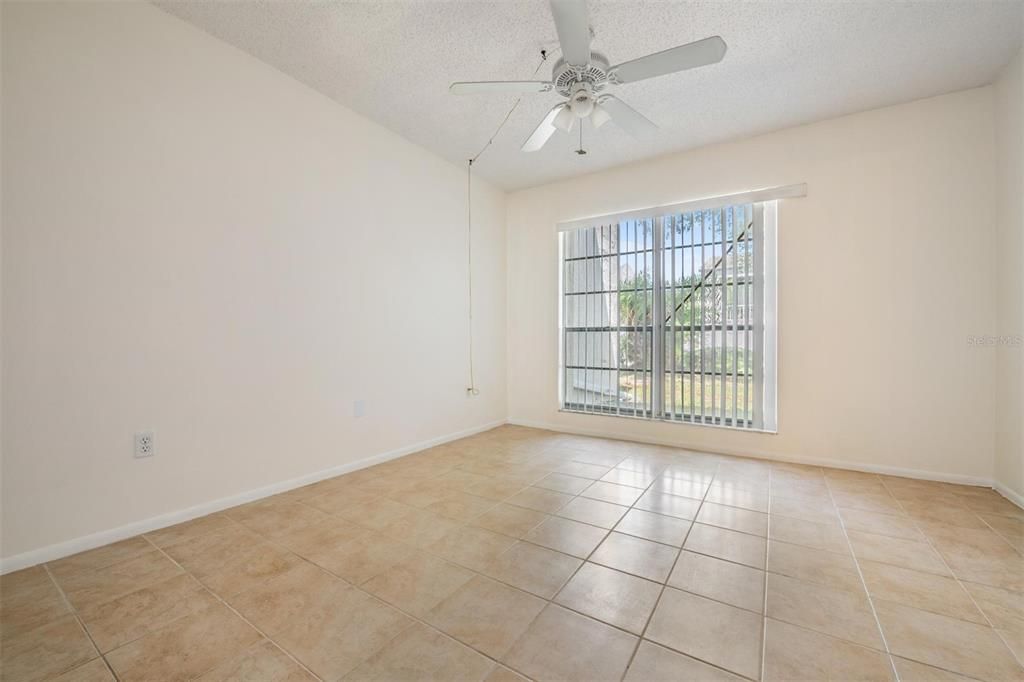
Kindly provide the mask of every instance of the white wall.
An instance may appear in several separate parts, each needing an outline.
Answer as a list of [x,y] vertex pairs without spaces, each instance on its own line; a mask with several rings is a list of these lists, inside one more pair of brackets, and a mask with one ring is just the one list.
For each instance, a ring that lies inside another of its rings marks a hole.
[[1024,371],[1024,276],[1024,146],[1024,50],[1008,64],[994,84],[997,175],[997,229],[996,242],[998,282],[997,287],[997,334],[1001,341],[995,349],[997,359],[997,425],[995,480],[1002,490],[1016,496],[1019,502],[1024,500]]
[[[850,466],[875,467],[959,480],[991,480],[994,454],[995,355],[991,348],[969,346],[968,336],[992,334],[995,328],[994,175],[992,92],[989,86],[669,156],[508,195],[509,410],[512,421],[576,431],[616,435],[714,451],[771,456]],[[807,182],[809,196],[781,202],[779,217],[779,433],[774,435],[557,412],[557,221],[744,190]]]
[[[476,365],[480,396],[467,399],[465,172],[234,49],[145,3],[3,3],[3,407],[2,556],[7,557],[505,419],[505,195],[479,180],[475,185]],[[157,456],[133,460],[133,431],[154,429]],[[368,416],[353,420],[352,402],[364,398]]]

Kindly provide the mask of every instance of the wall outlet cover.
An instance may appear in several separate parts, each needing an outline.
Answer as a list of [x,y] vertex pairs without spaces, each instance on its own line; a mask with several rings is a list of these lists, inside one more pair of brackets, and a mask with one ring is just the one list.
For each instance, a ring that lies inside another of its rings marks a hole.
[[152,431],[136,432],[134,439],[135,446],[133,455],[137,458],[149,457],[155,455],[154,440],[154,435]]

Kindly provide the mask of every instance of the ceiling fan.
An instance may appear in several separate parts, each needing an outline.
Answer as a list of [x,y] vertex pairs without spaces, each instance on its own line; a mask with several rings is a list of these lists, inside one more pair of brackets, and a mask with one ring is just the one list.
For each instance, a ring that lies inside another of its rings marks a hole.
[[612,119],[633,137],[643,137],[657,130],[655,124],[614,95],[602,92],[606,86],[629,83],[719,62],[724,57],[727,47],[723,39],[715,36],[672,48],[612,66],[604,56],[590,50],[591,35],[586,0],[550,0],[552,13],[563,56],[556,62],[550,81],[496,81],[456,82],[451,84],[450,92],[457,95],[499,93],[543,93],[554,90],[568,99],[552,108],[523,145],[521,150],[528,152],[540,150],[556,130],[570,132],[578,119],[588,119],[596,130]]

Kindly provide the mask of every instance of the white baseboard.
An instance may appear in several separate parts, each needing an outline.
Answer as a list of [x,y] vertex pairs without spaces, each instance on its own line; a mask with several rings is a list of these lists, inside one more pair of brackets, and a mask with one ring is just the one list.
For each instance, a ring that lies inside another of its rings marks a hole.
[[992,488],[1004,497],[1018,506],[1024,509],[1024,496],[998,481],[994,481]]
[[[829,459],[804,457],[747,449],[740,450],[717,449],[712,450],[702,446],[690,446],[684,443],[666,439],[639,437],[631,434],[621,434],[601,429],[583,429],[528,420],[510,418],[507,423],[527,427],[559,432],[668,446],[708,453],[779,461],[790,463],[811,465],[865,472],[983,487],[994,487],[993,480],[986,478],[930,471]],[[1014,498],[1000,490],[1000,492],[1020,505],[1019,499]]]
[[276,483],[136,522],[0,559],[0,575],[64,557],[183,522],[232,507],[391,460],[412,453],[488,430],[506,424],[503,419],[424,441],[288,480]]

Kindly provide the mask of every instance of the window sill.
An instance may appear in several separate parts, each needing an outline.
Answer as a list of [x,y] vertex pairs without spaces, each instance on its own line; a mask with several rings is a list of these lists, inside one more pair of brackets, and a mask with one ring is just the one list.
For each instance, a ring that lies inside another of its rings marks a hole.
[[608,412],[594,412],[559,408],[557,412],[566,414],[605,417],[650,423],[665,423],[686,426],[709,428],[748,433],[771,435],[778,435],[778,429],[762,429],[751,427],[743,427],[677,419],[657,418],[619,414]]

